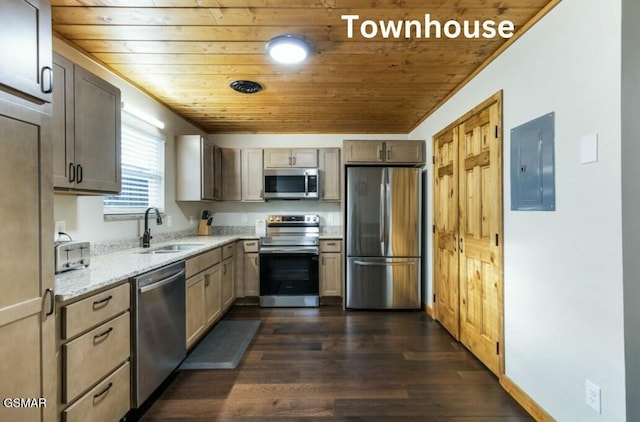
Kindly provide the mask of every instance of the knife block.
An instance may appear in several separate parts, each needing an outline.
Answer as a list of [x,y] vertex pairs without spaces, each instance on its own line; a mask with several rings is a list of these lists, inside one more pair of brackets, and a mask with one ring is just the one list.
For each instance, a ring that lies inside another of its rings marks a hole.
[[207,220],[200,220],[198,228],[198,235],[205,236],[211,235],[211,226],[207,225]]

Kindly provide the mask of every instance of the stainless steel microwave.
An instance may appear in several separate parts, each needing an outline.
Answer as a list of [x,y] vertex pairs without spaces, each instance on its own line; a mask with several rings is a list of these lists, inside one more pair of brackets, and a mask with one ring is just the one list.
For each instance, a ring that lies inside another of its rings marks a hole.
[[317,169],[308,169],[297,168],[293,169],[264,169],[264,199],[319,199],[319,177]]

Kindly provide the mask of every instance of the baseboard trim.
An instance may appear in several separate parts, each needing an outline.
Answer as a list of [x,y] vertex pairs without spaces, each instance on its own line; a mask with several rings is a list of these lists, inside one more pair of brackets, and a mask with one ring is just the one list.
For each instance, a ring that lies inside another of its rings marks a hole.
[[550,415],[528,395],[509,378],[505,375],[501,375],[499,380],[500,384],[505,391],[510,395],[538,422],[553,422],[556,420]]
[[423,311],[427,313],[430,317],[435,319],[434,316],[434,312],[432,307],[425,303],[423,303],[422,306]]

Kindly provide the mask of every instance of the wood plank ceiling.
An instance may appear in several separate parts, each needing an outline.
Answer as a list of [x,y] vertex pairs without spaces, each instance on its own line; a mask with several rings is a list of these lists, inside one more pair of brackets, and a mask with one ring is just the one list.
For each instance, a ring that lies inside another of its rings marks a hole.
[[[413,37],[408,39],[363,38],[357,23],[352,39],[347,38],[347,23],[341,15],[359,15],[362,20],[423,20],[426,13],[443,23],[452,19],[459,21],[511,20],[518,32],[553,0],[157,0],[52,0],[53,29],[56,33],[137,85],[178,113],[210,133],[408,133],[502,46],[504,39],[459,39]],[[279,34],[296,34],[308,40],[314,48],[313,56],[302,65],[284,66],[271,63],[265,54],[265,42]],[[237,93],[228,86],[236,79],[254,80],[263,85],[263,92],[249,95]]]

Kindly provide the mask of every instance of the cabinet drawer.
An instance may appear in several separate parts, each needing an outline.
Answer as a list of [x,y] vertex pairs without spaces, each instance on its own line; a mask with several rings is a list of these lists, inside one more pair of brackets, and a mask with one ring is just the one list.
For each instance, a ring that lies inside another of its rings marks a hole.
[[69,339],[101,323],[130,308],[130,284],[127,283],[63,307],[61,316],[62,320],[61,334],[63,339]]
[[235,242],[229,244],[227,244],[222,247],[223,248],[222,253],[222,259],[224,260],[234,255],[235,247]]
[[320,252],[341,252],[341,240],[337,239],[333,240],[321,240],[320,243]]
[[258,252],[258,240],[245,240],[243,243],[244,248],[244,252],[247,253]]
[[126,313],[67,343],[62,346],[63,374],[63,402],[67,403],[71,401],[94,383],[116,368],[130,357],[130,312]]
[[130,409],[130,363],[126,362],[112,374],[82,397],[63,412],[63,422],[114,422],[120,420]]
[[218,263],[221,261],[221,252],[220,248],[216,248],[209,251],[203,253],[187,260],[185,264],[186,274],[186,279]]

